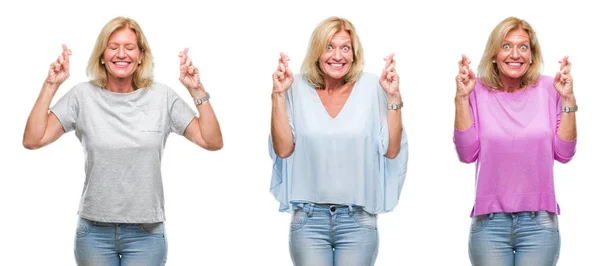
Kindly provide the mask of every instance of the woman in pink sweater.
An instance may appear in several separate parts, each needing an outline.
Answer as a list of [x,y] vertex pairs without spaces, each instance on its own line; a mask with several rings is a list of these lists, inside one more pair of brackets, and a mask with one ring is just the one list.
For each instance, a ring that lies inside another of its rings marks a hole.
[[461,162],[468,163],[476,162],[476,194],[469,240],[469,253],[472,265],[556,265],[560,248],[560,239],[557,217],[559,209],[555,196],[553,177],[554,159],[564,164],[574,156],[576,143],[576,126],[575,113],[577,107],[573,89],[573,80],[570,73],[571,64],[566,56],[559,61],[560,67],[555,77],[541,76],[543,63],[540,47],[535,32],[528,22],[510,16],[498,24],[491,33],[479,66],[477,78],[469,66],[470,61],[464,54],[459,62],[459,72],[456,78],[455,117],[454,142]]

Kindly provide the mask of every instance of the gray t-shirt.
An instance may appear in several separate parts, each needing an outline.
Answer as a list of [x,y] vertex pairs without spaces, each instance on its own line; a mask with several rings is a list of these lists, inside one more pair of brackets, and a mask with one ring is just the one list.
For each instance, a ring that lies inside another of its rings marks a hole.
[[85,170],[86,176],[78,213],[80,217],[94,221],[118,223],[149,223],[165,221],[163,189],[161,175],[161,160],[167,137],[171,131],[181,135],[196,114],[173,90],[166,86],[155,82],[151,87],[136,90],[130,93],[115,93],[96,86],[89,82],[76,85],[51,108],[66,132],[74,130],[83,147],[85,158]]

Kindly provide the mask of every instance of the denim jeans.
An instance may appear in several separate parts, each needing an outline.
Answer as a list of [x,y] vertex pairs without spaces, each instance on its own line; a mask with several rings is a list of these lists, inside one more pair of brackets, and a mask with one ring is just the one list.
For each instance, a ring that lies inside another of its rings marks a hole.
[[108,223],[91,221],[83,218],[79,218],[75,241],[75,257],[78,265],[83,266],[161,266],[166,264],[167,256],[167,241],[164,227],[164,223],[137,224],[121,223]]
[[318,205],[308,203],[298,205],[294,211],[291,221],[289,247],[293,263],[297,266],[365,266],[374,265],[377,255],[379,243],[377,225],[377,216],[366,212],[358,207],[339,205]]
[[560,238],[557,215],[544,211],[537,212],[497,213],[486,215],[474,216],[472,219],[469,242],[469,254],[472,265],[477,266],[552,266],[557,264],[560,248]]

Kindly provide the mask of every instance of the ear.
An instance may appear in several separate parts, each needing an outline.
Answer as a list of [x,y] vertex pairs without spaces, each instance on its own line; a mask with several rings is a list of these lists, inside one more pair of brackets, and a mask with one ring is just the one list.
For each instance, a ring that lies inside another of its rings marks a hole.
[[139,62],[143,62],[143,61],[145,57],[145,50],[140,48],[140,56],[138,60]]

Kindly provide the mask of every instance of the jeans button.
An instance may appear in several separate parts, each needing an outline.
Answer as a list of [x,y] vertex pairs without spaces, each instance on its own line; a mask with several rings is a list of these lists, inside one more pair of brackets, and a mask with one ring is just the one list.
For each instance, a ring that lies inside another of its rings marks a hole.
[[335,206],[331,206],[330,209],[331,212],[335,212],[336,211],[336,207]]

